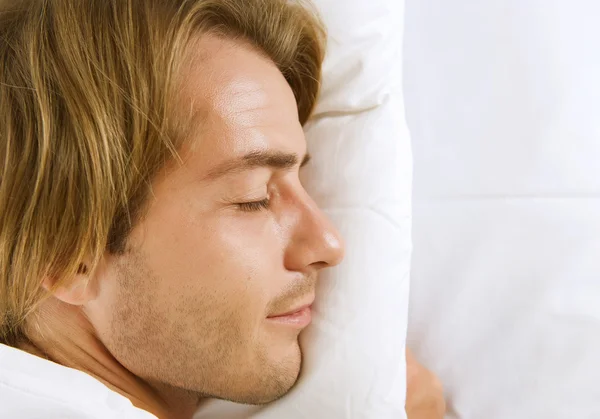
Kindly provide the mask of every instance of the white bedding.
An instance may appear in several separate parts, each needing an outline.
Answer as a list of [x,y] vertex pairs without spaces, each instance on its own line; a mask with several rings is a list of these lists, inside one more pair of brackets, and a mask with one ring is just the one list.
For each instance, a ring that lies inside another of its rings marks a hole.
[[439,374],[447,387],[451,419],[600,419],[600,46],[600,2],[593,0],[506,0],[472,1],[407,0],[406,23],[406,103],[415,156],[414,213],[414,244],[409,339],[420,357]]
[[339,228],[346,241],[346,258],[341,266],[322,275],[319,284],[314,323],[302,336],[305,357],[303,374],[300,383],[287,397],[265,408],[252,408],[215,401],[202,409],[196,418],[322,419],[405,419],[405,342],[411,245],[411,195],[412,161],[410,143],[404,119],[401,67],[403,24],[403,0],[316,0],[328,28],[330,37],[322,94],[314,117],[307,127],[307,138],[313,161],[304,171],[304,183],[311,194]]

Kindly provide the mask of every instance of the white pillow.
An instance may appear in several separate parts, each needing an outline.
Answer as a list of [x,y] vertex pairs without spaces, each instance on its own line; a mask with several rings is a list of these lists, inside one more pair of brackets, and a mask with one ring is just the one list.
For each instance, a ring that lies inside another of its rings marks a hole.
[[317,4],[329,29],[329,48],[324,70],[324,86],[316,114],[307,127],[307,139],[313,160],[305,172],[304,183],[311,194],[339,228],[346,241],[346,259],[340,267],[321,274],[314,322],[301,338],[305,356],[302,377],[297,387],[285,398],[262,409],[215,402],[203,407],[197,418],[253,418],[268,419],[332,418],[405,419],[405,340],[409,278],[411,214],[410,198],[412,169],[410,143],[405,125],[401,79],[401,53],[403,28],[403,2],[396,0],[317,0]]
[[406,90],[408,118],[415,153],[414,242],[409,338],[421,359],[440,374],[448,392],[451,419],[600,419],[600,103],[600,2],[594,0],[544,1],[503,0],[442,2],[433,0],[407,1],[406,30]]

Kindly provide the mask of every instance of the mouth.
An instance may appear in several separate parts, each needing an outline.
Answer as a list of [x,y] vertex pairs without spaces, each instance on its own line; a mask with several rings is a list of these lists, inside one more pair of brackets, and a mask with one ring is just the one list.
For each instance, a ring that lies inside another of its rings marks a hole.
[[312,321],[312,301],[311,303],[300,306],[284,313],[268,317],[267,320],[276,323],[293,327],[300,328],[304,328],[308,326]]

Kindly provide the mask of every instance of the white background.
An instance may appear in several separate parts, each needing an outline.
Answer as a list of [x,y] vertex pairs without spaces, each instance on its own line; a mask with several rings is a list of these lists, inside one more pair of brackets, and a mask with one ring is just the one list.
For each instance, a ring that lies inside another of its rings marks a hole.
[[414,147],[414,241],[409,338],[419,357],[440,375],[447,388],[451,419],[600,419],[600,2],[593,0],[408,0],[406,5],[405,82],[407,116]]

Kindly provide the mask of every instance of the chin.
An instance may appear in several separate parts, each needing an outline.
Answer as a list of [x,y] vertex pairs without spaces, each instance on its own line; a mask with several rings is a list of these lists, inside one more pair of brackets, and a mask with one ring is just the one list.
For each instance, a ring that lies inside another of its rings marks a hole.
[[299,377],[301,368],[302,358],[300,347],[296,345],[295,350],[283,357],[272,356],[267,362],[262,363],[263,367],[260,369],[258,379],[246,389],[250,392],[241,400],[237,400],[238,403],[257,405],[267,404],[275,401],[286,395],[295,385]]
[[255,394],[248,400],[244,403],[255,405],[264,405],[269,404],[280,399],[289,393],[296,383],[298,378],[298,374],[294,375],[296,376],[288,375],[284,377],[279,377],[278,381],[273,383],[270,387],[262,388],[259,394]]

